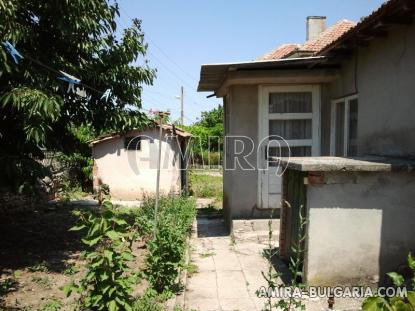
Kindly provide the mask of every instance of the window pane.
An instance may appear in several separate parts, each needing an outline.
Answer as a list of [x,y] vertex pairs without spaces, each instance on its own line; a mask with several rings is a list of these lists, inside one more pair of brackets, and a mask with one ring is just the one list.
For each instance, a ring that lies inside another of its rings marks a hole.
[[304,120],[269,120],[269,135],[277,135],[287,140],[294,139],[312,139],[312,119],[306,119]]
[[349,114],[348,135],[348,148],[347,155],[350,156],[356,156],[357,154],[357,129],[358,107],[358,99],[354,99],[349,102]]
[[312,96],[311,92],[291,92],[287,93],[269,93],[269,113],[308,113],[312,112]]
[[344,102],[340,102],[336,104],[335,129],[335,155],[338,156],[344,156],[344,119],[345,113],[344,109],[345,105]]

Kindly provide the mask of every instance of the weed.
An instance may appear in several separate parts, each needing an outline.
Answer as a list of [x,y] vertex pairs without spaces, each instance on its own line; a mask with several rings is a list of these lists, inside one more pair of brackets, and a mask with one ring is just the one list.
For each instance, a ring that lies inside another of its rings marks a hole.
[[61,309],[62,307],[62,302],[56,299],[51,299],[39,309],[37,310],[40,311],[57,311]]
[[33,272],[48,272],[49,270],[49,266],[47,262],[45,261],[41,261],[43,262],[38,262],[31,266],[27,268],[28,271]]
[[18,284],[18,283],[15,279],[11,278],[6,278],[8,279],[0,280],[0,297],[10,292],[15,291],[17,290]]
[[[282,274],[278,271],[274,272],[272,262],[272,258],[277,254],[277,250],[273,245],[272,211],[268,223],[268,248],[264,251],[264,255],[269,263],[267,273],[262,272],[262,274],[267,283],[269,289],[275,290],[277,288],[281,288],[285,287],[291,295],[287,298],[283,298],[272,304],[272,296],[267,296],[267,301],[264,307],[264,311],[281,310],[285,311],[296,310],[305,310],[305,306],[301,299],[297,297],[293,294],[297,288],[303,289],[305,285],[298,281],[302,276],[301,265],[302,267],[302,260],[304,251],[303,247],[305,236],[304,230],[307,221],[304,215],[304,207],[302,204],[299,208],[299,227],[296,238],[297,243],[293,243],[292,249],[293,255],[290,259],[289,270],[291,274],[291,280],[289,284],[281,284],[279,281]],[[264,294],[259,289],[256,294],[262,298]],[[289,207],[291,207],[288,202],[283,202]]]
[[194,274],[198,273],[198,266],[193,263],[189,263],[186,268],[188,275],[188,277],[192,277]]
[[54,284],[52,280],[48,277],[34,276],[32,278],[32,282],[36,283],[39,286],[45,289],[51,289]]
[[[365,299],[362,305],[362,311],[375,311],[404,310],[402,311],[411,310],[415,310],[415,259],[409,252],[407,259],[408,266],[412,272],[412,278],[406,282],[411,284],[412,291],[407,291],[406,297],[398,296],[390,298],[386,297],[385,298],[377,296]],[[405,283],[405,278],[401,275],[395,272],[386,273],[396,287],[401,287],[405,285],[410,285]]]
[[80,271],[79,270],[74,264],[67,264],[63,272],[64,275],[69,276],[76,274],[76,273]]
[[215,255],[217,253],[213,252],[209,251],[210,252],[201,253],[200,256],[201,258],[205,258],[210,257]]
[[158,294],[155,290],[151,289],[147,289],[143,296],[136,300],[133,304],[133,310],[136,311],[163,311],[165,310],[164,306],[164,302],[169,298],[166,294]]
[[195,216],[196,211],[195,206],[195,201],[184,197],[167,196],[160,198],[158,215],[155,215],[155,203],[154,199],[149,199],[144,202],[141,209],[141,213],[137,218],[137,225],[142,235],[148,239],[152,236],[148,244],[149,251],[145,260],[145,267],[144,272],[151,286],[159,293],[164,291],[171,292],[173,286],[180,270],[183,266],[184,257],[186,246],[186,237],[189,232]]
[[64,291],[68,297],[73,292],[80,294],[79,303],[84,308],[90,310],[132,310],[132,294],[133,285],[137,283],[139,277],[132,272],[128,265],[135,258],[131,250],[131,245],[136,236],[136,230],[132,227],[123,219],[117,216],[110,201],[105,198],[98,213],[76,211],[75,214],[79,219],[79,224],[71,229],[72,231],[87,230],[82,242],[89,247],[86,251],[87,272],[79,284],[73,283],[65,287]]

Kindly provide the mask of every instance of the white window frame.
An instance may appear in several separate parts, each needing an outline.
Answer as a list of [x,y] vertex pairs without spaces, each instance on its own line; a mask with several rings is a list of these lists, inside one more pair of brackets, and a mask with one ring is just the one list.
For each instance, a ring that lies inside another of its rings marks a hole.
[[[259,111],[258,115],[259,129],[259,141],[261,141],[262,137],[268,133],[269,120],[304,120],[308,119],[312,120],[312,139],[298,139],[286,140],[289,146],[294,147],[311,147],[311,156],[320,156],[320,89],[320,85],[278,85],[280,86],[259,85]],[[268,98],[269,94],[275,92],[312,92],[312,113],[267,113],[268,109]]]
[[348,140],[349,134],[349,117],[350,119],[349,111],[349,107],[350,101],[357,99],[358,101],[358,94],[342,97],[331,101],[331,117],[330,140],[330,155],[335,157],[336,137],[336,124],[337,104],[343,102],[344,102],[344,113],[343,148],[343,155],[341,156],[347,157],[348,150],[349,144]]

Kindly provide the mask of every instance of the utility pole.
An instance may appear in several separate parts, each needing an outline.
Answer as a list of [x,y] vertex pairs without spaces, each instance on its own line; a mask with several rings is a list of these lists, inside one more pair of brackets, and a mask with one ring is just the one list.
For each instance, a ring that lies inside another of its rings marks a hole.
[[181,125],[184,125],[184,89],[182,85],[181,87],[181,93],[180,97],[181,107]]

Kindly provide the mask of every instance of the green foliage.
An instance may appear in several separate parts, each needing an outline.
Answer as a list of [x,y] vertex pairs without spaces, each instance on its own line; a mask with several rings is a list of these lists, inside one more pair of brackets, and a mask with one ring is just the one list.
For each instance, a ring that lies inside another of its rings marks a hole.
[[49,266],[47,262],[45,261],[41,261],[43,262],[38,262],[27,268],[29,272],[48,272],[49,270]]
[[[76,0],[70,1],[36,0],[32,1],[18,0],[5,1],[0,0],[0,41],[9,40],[24,56],[17,66],[4,48],[0,47],[0,186],[12,184],[11,189],[16,190],[25,182],[33,184],[38,176],[42,177],[44,173],[36,169],[36,160],[42,159],[44,149],[61,151],[69,156],[75,151],[85,157],[89,156],[76,145],[82,139],[72,130],[86,125],[93,129],[96,134],[111,131],[125,131],[131,128],[139,128],[147,124],[147,117],[136,109],[141,107],[141,97],[142,84],[151,84],[156,72],[148,66],[145,57],[147,47],[141,27],[141,20],[134,19],[130,27],[121,32],[117,29],[116,20],[120,14],[117,2],[102,0]],[[80,97],[67,92],[67,83],[57,79],[59,69],[77,77],[84,83],[100,92],[87,90],[90,99]],[[102,92],[109,88],[117,99],[107,101],[101,98]],[[45,64],[54,70],[47,70],[41,63]]]
[[46,304],[41,307],[38,311],[57,311],[61,309],[62,307],[62,302],[56,299],[50,299]]
[[[412,272],[412,278],[407,282],[411,284],[412,291],[407,291],[407,297],[400,296],[392,297],[382,297],[376,296],[365,299],[362,305],[362,311],[410,311],[415,310],[415,258],[409,253],[407,257],[407,263]],[[396,287],[400,287],[404,286],[406,282],[405,278],[401,275],[395,272],[389,272],[391,273],[386,273]]]
[[79,284],[73,283],[65,287],[65,291],[68,297],[73,292],[77,292],[80,296],[79,304],[85,308],[92,310],[132,310],[132,294],[133,285],[137,283],[138,277],[127,265],[135,258],[131,249],[131,244],[136,236],[135,229],[130,226],[125,220],[117,216],[111,202],[105,199],[98,214],[88,211],[83,212],[78,211],[74,214],[79,217],[79,224],[69,230],[73,231],[88,230],[82,241],[88,248],[85,255],[87,262],[87,272]]
[[136,300],[133,305],[133,310],[136,311],[164,311],[165,309],[163,305],[163,304],[169,297],[164,294],[165,293],[160,294],[155,291],[156,290],[151,289],[147,289],[143,296]]
[[180,270],[183,266],[184,255],[186,247],[186,238],[194,219],[196,212],[194,200],[183,197],[167,196],[159,199],[159,207],[156,219],[155,216],[155,200],[151,198],[145,201],[137,218],[137,223],[139,230],[143,236],[152,237],[148,244],[148,253],[145,260],[145,267],[144,272],[152,288],[156,290],[158,293],[171,291]]
[[192,150],[197,161],[201,164],[203,159],[204,164],[216,165],[220,164],[220,155],[223,150],[223,144],[224,128],[223,124],[224,120],[224,112],[223,108],[220,104],[218,107],[206,112],[201,112],[201,119],[193,125],[184,127],[194,136],[191,141]]
[[[297,310],[305,310],[305,306],[301,299],[294,295],[296,288],[302,289],[306,287],[301,281],[303,273],[302,274],[302,269],[304,249],[304,241],[306,236],[305,231],[305,227],[307,223],[307,219],[304,215],[304,207],[302,204],[299,208],[299,226],[296,238],[296,241],[292,247],[293,255],[290,259],[289,268],[291,275],[291,280],[289,284],[282,284],[280,280],[282,273],[278,271],[274,272],[272,261],[273,256],[278,255],[278,250],[275,249],[273,243],[272,212],[268,225],[268,248],[264,251],[264,255],[269,262],[268,270],[266,274],[263,271],[262,274],[267,283],[269,289],[288,288],[287,292],[291,293],[291,296],[287,298],[281,298],[275,303],[272,302],[271,297],[269,297],[264,307],[263,311],[282,310],[286,311]],[[287,202],[284,202],[290,209],[291,205]],[[260,292],[258,290],[256,295],[260,296]]]
[[216,198],[216,200],[221,201],[223,194],[223,176],[214,176],[200,172],[196,171],[192,171],[189,175],[189,182],[190,194],[200,198]]

